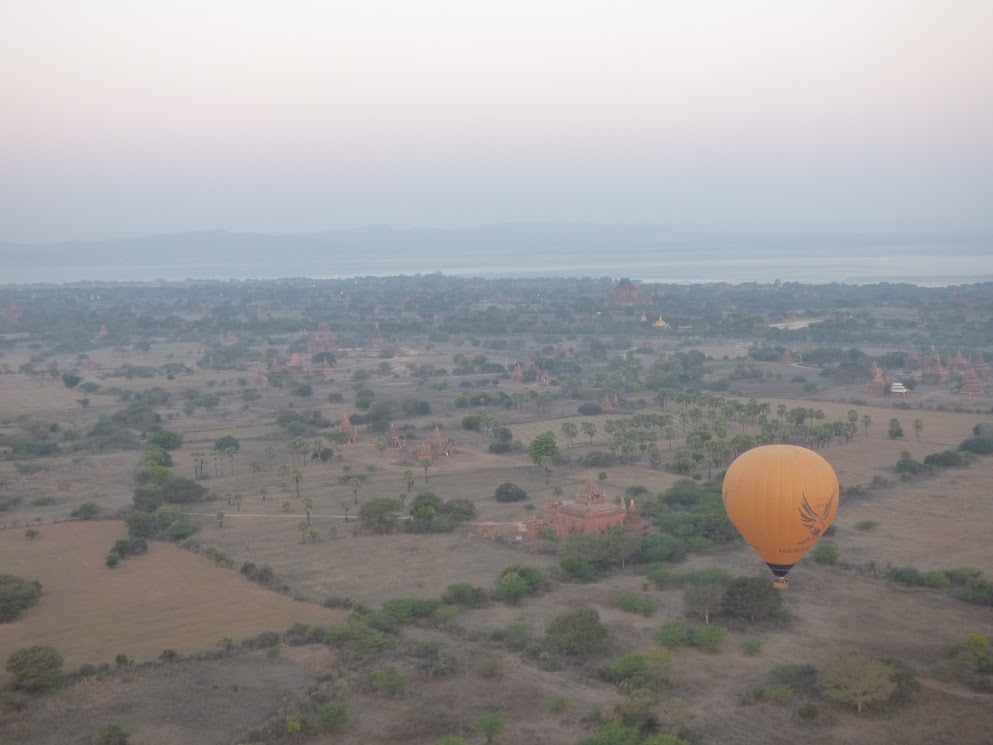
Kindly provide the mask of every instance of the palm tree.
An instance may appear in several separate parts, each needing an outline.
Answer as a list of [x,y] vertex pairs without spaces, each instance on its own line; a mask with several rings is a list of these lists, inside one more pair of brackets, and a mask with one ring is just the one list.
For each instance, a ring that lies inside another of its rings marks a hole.
[[222,511],[218,511],[215,516],[218,523],[218,527],[221,528],[223,527],[223,521],[225,517],[225,513]]
[[276,449],[271,445],[264,448],[264,453],[265,457],[269,463],[269,467],[268,470],[272,471],[272,464],[276,456]]
[[352,508],[352,504],[347,502],[347,499],[341,501],[340,505],[345,515],[345,522],[348,523],[348,513]]
[[266,496],[267,496],[269,492],[268,488],[264,487],[263,486],[260,490],[260,494],[263,502],[265,502]]
[[348,486],[353,492],[354,502],[357,506],[357,493],[362,486],[362,480],[357,477],[353,477],[348,480]]
[[414,474],[412,470],[408,469],[403,472],[402,477],[406,484],[408,493],[412,490],[415,480]]
[[313,508],[314,504],[312,498],[308,496],[302,500],[302,506],[305,511],[306,515],[306,522],[310,525],[310,513]]
[[421,459],[420,464],[424,471],[424,476],[426,485],[428,482],[428,469],[432,466],[432,462],[430,458],[425,457]]
[[300,497],[300,482],[302,479],[302,473],[300,469],[295,466],[292,470],[290,475],[295,483],[296,491],[296,495],[299,500]]
[[240,506],[242,502],[243,498],[243,494],[237,492],[232,495],[232,499],[236,506],[236,510],[240,512]]
[[309,523],[305,521],[301,521],[298,525],[298,530],[301,534],[301,543],[305,543],[307,534],[310,529]]

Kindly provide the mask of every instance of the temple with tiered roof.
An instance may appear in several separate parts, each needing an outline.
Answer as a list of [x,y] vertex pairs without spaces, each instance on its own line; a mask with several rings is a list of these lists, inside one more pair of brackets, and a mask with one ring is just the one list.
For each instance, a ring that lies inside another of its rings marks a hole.
[[584,485],[571,500],[559,500],[544,507],[541,517],[533,515],[525,521],[528,538],[538,538],[544,528],[551,528],[559,539],[563,540],[573,533],[594,534],[603,534],[619,526],[634,535],[645,535],[648,531],[647,525],[636,508],[633,501],[627,506],[608,501],[605,494],[599,487],[591,473]]

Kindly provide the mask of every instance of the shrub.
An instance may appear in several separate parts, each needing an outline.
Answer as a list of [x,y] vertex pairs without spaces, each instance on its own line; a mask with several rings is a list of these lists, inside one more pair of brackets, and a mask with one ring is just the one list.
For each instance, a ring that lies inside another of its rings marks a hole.
[[510,482],[504,482],[495,490],[494,495],[495,499],[500,502],[513,502],[524,501],[527,497],[526,492],[520,487]]
[[685,622],[678,620],[672,620],[663,624],[655,633],[653,637],[656,643],[669,649],[677,649],[683,646],[687,646],[691,643],[692,633],[691,629]]
[[474,727],[484,738],[486,743],[492,743],[495,736],[502,732],[506,725],[506,715],[502,712],[496,711],[482,715],[475,720]]
[[75,519],[88,520],[97,517],[103,509],[95,502],[89,501],[80,505],[70,513],[70,517]]
[[760,654],[764,647],[764,640],[756,638],[749,638],[742,641],[742,650],[746,655],[753,656]]
[[535,593],[545,585],[545,578],[539,569],[518,564],[514,564],[505,568],[499,575],[496,591],[497,598],[509,603],[515,604],[528,595]]
[[753,693],[756,700],[783,705],[792,698],[794,691],[788,684],[771,684],[755,688]]
[[587,416],[595,416],[603,413],[603,409],[599,404],[587,402],[579,406],[577,410],[580,415]]
[[467,582],[463,582],[450,585],[445,589],[441,596],[441,600],[445,603],[451,605],[456,605],[469,608],[477,608],[485,605],[488,599],[488,593],[484,588],[476,587]]
[[10,675],[10,682],[13,688],[33,692],[40,692],[52,689],[59,683],[62,673],[63,658],[55,649],[45,646],[33,646],[20,649],[11,654],[6,663],[6,669]]
[[971,437],[962,442],[959,446],[958,450],[979,454],[988,454],[993,453],[993,436],[984,435]]
[[344,728],[348,721],[349,713],[346,704],[339,702],[330,702],[322,707],[318,712],[318,721],[321,729],[331,732],[335,732]]
[[690,642],[692,646],[706,651],[715,652],[719,651],[723,644],[728,633],[726,629],[718,626],[709,625],[692,632]]
[[657,604],[654,599],[643,595],[625,595],[617,599],[616,606],[622,610],[634,613],[638,613],[646,617],[653,615],[657,608]]
[[600,622],[599,615],[595,609],[579,609],[557,615],[549,624],[546,630],[549,642],[557,651],[569,655],[579,655],[592,653],[606,648],[609,643],[609,636],[605,627]]
[[111,568],[115,568],[120,564],[121,558],[120,554],[114,552],[110,552],[105,559],[105,563],[107,567]]
[[695,570],[681,572],[672,576],[671,580],[673,584],[678,586],[691,585],[709,585],[713,584],[726,585],[730,583],[732,579],[731,573],[720,567],[713,566]]
[[95,740],[96,745],[128,745],[129,741],[129,733],[117,724],[108,724],[101,729]]
[[958,467],[968,465],[968,458],[960,452],[952,451],[943,451],[943,452],[928,454],[923,461],[926,466],[938,468],[953,467]]
[[351,619],[345,623],[328,629],[326,635],[327,642],[338,647],[349,647],[356,650],[366,652],[376,652],[394,648],[397,644],[397,639],[372,627],[363,620]]
[[373,686],[378,693],[382,695],[395,698],[399,698],[403,695],[410,683],[410,675],[406,671],[392,666],[383,671],[375,671],[371,673],[371,681]]
[[895,567],[890,570],[888,574],[889,578],[902,584],[917,586],[925,584],[923,575],[917,568],[910,566],[904,567]]
[[881,524],[877,521],[871,520],[864,520],[866,521],[861,521],[855,524],[855,528],[862,531],[870,531],[874,530]]
[[41,596],[42,586],[36,581],[29,581],[14,575],[6,574],[0,574],[0,623],[12,621],[16,619],[26,610],[36,604]]
[[553,713],[563,713],[569,706],[569,700],[565,696],[557,695],[551,698],[548,703],[549,710]]
[[840,549],[835,544],[821,544],[814,547],[811,553],[812,558],[817,564],[831,565],[835,565],[840,554]]
[[812,693],[817,687],[817,670],[813,665],[793,664],[776,666],[769,674],[769,679],[771,683],[787,685],[793,690],[800,693]]
[[597,567],[587,560],[571,555],[567,555],[560,560],[559,569],[569,578],[584,582],[592,581],[597,578],[598,572]]

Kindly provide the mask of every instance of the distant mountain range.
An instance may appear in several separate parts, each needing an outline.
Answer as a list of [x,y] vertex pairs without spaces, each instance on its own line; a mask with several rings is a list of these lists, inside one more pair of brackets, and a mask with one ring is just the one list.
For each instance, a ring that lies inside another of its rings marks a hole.
[[747,235],[640,225],[595,225],[540,223],[517,223],[457,229],[366,227],[298,236],[206,231],[112,239],[38,244],[0,244],[0,282],[61,282],[85,280],[281,277],[294,276],[323,277],[429,273],[531,276],[636,276],[637,268],[666,262],[685,263],[691,260],[788,261],[791,256],[807,257],[828,252],[838,256],[890,256],[906,253],[928,255],[952,248],[956,255],[993,255],[993,243],[986,237],[959,236]]

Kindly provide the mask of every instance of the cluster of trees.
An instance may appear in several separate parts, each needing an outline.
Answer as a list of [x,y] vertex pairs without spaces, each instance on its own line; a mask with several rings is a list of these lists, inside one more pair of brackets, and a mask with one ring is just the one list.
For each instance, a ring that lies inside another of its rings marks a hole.
[[[404,530],[417,533],[430,532],[449,532],[461,523],[476,518],[476,507],[472,501],[462,498],[456,498],[445,501],[433,493],[428,491],[417,494],[411,501],[408,513],[410,517],[402,522]],[[372,532],[381,534],[393,532],[400,527],[405,499],[380,498],[364,503],[359,509],[359,518],[363,527]]]

